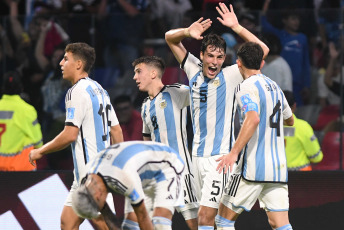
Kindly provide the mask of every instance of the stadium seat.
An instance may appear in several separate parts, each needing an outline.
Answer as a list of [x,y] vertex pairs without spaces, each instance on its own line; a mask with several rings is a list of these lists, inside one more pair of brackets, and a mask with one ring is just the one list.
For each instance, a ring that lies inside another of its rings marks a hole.
[[162,81],[164,85],[170,85],[175,83],[179,83],[188,85],[188,80],[185,73],[181,68],[177,67],[167,67],[165,70],[164,74],[162,77]]
[[316,124],[321,108],[320,105],[312,104],[308,105],[306,105],[298,107],[297,108],[295,112],[296,117],[304,120],[308,122],[311,126],[315,124]]
[[330,122],[336,120],[339,116],[339,105],[329,105],[325,107],[320,111],[320,112],[316,122],[313,126],[312,124],[314,130],[323,130],[326,125]]
[[[321,144],[321,148],[324,156],[323,155],[323,160],[319,163],[313,166],[313,170],[339,170],[340,168],[340,133],[338,132],[330,132],[326,133]],[[341,135],[344,137],[344,134]]]

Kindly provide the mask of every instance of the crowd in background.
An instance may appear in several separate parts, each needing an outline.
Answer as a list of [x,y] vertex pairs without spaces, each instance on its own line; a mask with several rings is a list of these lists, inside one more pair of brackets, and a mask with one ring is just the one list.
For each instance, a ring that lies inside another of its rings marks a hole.
[[[133,76],[132,60],[144,55],[156,55],[162,57],[166,62],[168,69],[180,68],[165,43],[164,34],[170,29],[186,26],[201,17],[214,19],[217,15],[214,7],[219,1],[199,0],[33,0],[29,1],[17,0],[1,0],[0,5],[0,78],[8,71],[16,71],[21,75],[24,87],[21,97],[37,110],[38,120],[41,125],[44,144],[55,136],[64,128],[65,110],[64,100],[66,91],[71,85],[62,79],[59,63],[64,53],[64,46],[70,42],[85,42],[95,47],[97,56],[95,66],[90,77],[95,79],[109,92],[126,140],[142,139],[142,131],[137,124],[142,124],[139,112],[142,101],[147,95],[138,91]],[[261,38],[270,47],[270,53],[265,62],[262,72],[278,83],[282,90],[292,91],[298,108],[295,113],[311,125],[320,143],[324,140],[327,132],[341,131],[340,111],[341,105],[340,91],[333,89],[333,82],[341,84],[343,60],[342,55],[343,44],[342,19],[343,1],[299,0],[285,1],[271,0],[223,0],[226,4],[231,3],[237,13],[240,24]],[[212,32],[221,34],[227,44],[226,65],[234,64],[236,59],[236,50],[243,41],[219,23],[213,20]],[[72,169],[71,151],[65,149],[62,153],[49,155],[46,162],[39,169]],[[185,39],[184,44],[195,56],[199,55],[199,41]],[[177,71],[168,71],[164,74],[177,74],[174,79],[185,84],[186,78]],[[298,44],[302,44],[302,49],[298,49]],[[275,79],[274,76],[283,76]]]

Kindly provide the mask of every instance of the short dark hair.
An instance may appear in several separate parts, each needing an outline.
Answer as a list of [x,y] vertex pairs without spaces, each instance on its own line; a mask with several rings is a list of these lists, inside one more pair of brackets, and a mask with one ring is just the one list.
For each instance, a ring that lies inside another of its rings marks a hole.
[[225,54],[226,52],[226,43],[224,39],[220,36],[216,34],[212,33],[207,35],[203,38],[201,45],[201,52],[205,52],[208,46],[212,46],[215,48],[223,49]]
[[295,103],[295,99],[293,93],[293,92],[285,90],[284,92],[283,90],[283,92],[290,107],[292,107]]
[[3,94],[12,95],[18,95],[22,93],[23,91],[23,87],[21,79],[21,75],[16,71],[9,71],[4,74],[3,79],[2,92]]
[[163,59],[159,57],[155,56],[143,56],[138,58],[132,62],[132,66],[134,67],[139,64],[144,63],[144,64],[152,66],[156,68],[161,71],[161,76],[160,76],[161,78],[165,70],[165,63]]
[[262,62],[264,53],[262,48],[261,47],[258,43],[250,42],[244,42],[239,48],[237,52],[238,57],[246,68],[251,69],[259,70]]
[[84,63],[84,71],[88,73],[89,73],[95,61],[96,56],[94,48],[85,43],[71,43],[67,45],[65,49],[65,52],[71,52],[76,59],[81,59]]

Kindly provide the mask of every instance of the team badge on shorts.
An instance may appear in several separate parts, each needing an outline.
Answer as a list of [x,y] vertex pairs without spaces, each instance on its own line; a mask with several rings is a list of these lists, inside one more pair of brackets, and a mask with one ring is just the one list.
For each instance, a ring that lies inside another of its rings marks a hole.
[[162,100],[160,103],[160,108],[164,109],[165,108],[167,107],[167,103],[166,100]]

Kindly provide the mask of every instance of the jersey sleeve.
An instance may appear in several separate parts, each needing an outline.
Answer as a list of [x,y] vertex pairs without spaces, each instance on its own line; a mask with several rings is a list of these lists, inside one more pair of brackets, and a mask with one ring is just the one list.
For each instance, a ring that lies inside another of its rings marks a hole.
[[239,84],[237,87],[236,92],[236,100],[241,110],[241,113],[244,118],[245,114],[250,111],[255,111],[259,114],[259,106],[260,102],[259,95],[255,87],[250,84],[245,84],[245,81],[243,84]]
[[85,117],[90,104],[88,95],[86,95],[86,91],[84,91],[80,88],[76,87],[70,93],[70,97],[68,92],[66,96],[70,98],[66,98],[66,119],[65,124],[68,125],[76,126],[76,127],[80,128],[82,122]]
[[109,126],[115,126],[119,124],[119,122],[117,116],[113,107],[110,103],[109,105],[110,109],[108,110],[109,112],[108,117],[108,121],[109,121],[111,125]]
[[188,52],[186,56],[181,65],[181,67],[185,72],[187,76],[187,77],[190,81],[196,74],[196,73],[200,71],[201,69],[202,64],[200,60],[190,53]]
[[239,84],[243,81],[243,78],[240,72],[237,64],[233,64],[235,65],[228,66],[224,68],[223,69],[224,76],[229,76],[230,79],[229,79],[231,83],[235,86],[237,86]]
[[176,101],[176,105],[180,106],[180,110],[181,109],[185,107],[190,105],[190,90],[189,86],[184,85],[180,85],[180,87],[175,95],[176,95],[175,99]]
[[146,104],[144,101],[141,107],[141,116],[143,124],[142,127],[142,132],[143,136],[150,137],[151,135],[151,133],[148,124],[147,126],[146,117]]
[[292,116],[292,111],[286,99],[284,94],[282,92],[283,98],[283,108],[282,106],[283,110],[282,112],[283,116],[283,119],[286,120]]

